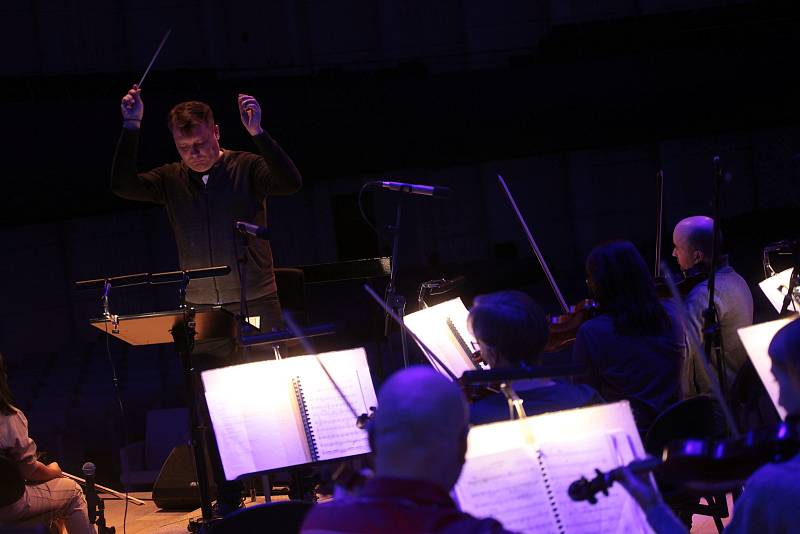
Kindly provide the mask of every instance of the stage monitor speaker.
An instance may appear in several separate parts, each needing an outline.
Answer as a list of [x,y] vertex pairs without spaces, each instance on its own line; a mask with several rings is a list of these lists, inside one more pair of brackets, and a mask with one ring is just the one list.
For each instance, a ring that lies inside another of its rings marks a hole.
[[[179,445],[172,450],[163,465],[153,485],[152,497],[155,504],[159,509],[168,510],[184,510],[191,511],[201,506],[200,493],[196,478],[193,458],[191,450],[188,445]],[[212,495],[216,493],[216,488],[210,479],[209,486]],[[210,474],[211,470],[209,465],[206,470]]]

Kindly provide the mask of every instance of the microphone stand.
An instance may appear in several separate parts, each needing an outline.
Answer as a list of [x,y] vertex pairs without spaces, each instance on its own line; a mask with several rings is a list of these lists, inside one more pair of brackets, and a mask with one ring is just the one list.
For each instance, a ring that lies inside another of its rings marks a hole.
[[714,181],[712,202],[713,214],[712,252],[707,286],[709,295],[708,306],[703,312],[703,342],[705,351],[711,359],[712,363],[716,363],[716,369],[721,392],[727,403],[729,395],[726,377],[726,364],[717,309],[714,301],[716,276],[719,260],[719,225],[720,209],[719,202],[722,173],[719,156],[714,156],[713,160],[714,170]]
[[786,316],[790,306],[794,301],[794,307],[795,311],[800,310],[800,240],[797,240],[792,243],[791,252],[793,256],[793,268],[790,277],[790,283],[779,314],[782,318]]
[[247,276],[246,272],[247,262],[247,252],[248,238],[246,233],[241,229],[237,223],[234,223],[234,232],[239,234],[239,236],[234,236],[234,241],[235,251],[237,258],[237,267],[240,283],[240,315],[238,324],[239,328],[240,339],[244,336],[250,335],[251,325],[246,321],[249,313],[247,306],[246,293],[246,286]]
[[[400,318],[400,331],[403,360],[403,366],[408,367],[409,363],[406,330],[403,326],[403,318],[406,304],[405,297],[397,292],[396,283],[398,267],[399,247],[401,217],[404,195],[401,195],[397,204],[395,225],[387,227],[393,238],[391,261],[391,268],[389,284],[386,289],[385,302],[388,308],[394,311],[396,315]],[[390,315],[387,311],[384,318],[384,335],[388,338],[391,321],[390,320]]]

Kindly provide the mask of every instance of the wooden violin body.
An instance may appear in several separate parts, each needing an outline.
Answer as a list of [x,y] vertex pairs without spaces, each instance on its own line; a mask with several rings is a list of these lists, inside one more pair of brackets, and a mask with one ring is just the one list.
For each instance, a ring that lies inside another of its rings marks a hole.
[[547,353],[557,352],[566,348],[576,339],[578,329],[587,320],[595,316],[599,311],[599,306],[594,300],[584,299],[574,306],[570,306],[569,312],[562,314],[549,317],[549,333],[547,342],[543,351]]

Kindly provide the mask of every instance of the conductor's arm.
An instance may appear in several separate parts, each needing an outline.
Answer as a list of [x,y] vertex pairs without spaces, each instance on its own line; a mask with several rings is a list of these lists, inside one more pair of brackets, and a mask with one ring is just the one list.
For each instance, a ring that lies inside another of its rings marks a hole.
[[164,197],[160,184],[160,175],[154,171],[142,174],[137,174],[137,160],[139,133],[143,115],[143,103],[141,97],[141,91],[135,84],[121,100],[121,110],[123,121],[123,127],[112,162],[111,179],[111,190],[117,196],[131,200],[146,201],[164,204]]
[[237,100],[242,124],[252,137],[263,159],[257,160],[252,170],[254,183],[258,193],[266,195],[286,195],[296,193],[302,186],[302,178],[298,170],[290,158],[279,145],[261,126],[261,107],[257,100],[249,95],[240,94]]

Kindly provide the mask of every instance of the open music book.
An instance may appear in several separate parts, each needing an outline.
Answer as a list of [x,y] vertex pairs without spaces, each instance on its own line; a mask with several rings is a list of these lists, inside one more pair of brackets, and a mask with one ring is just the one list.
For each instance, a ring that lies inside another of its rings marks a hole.
[[618,484],[611,486],[608,496],[599,495],[597,504],[572,501],[567,492],[569,485],[582,476],[593,478],[596,469],[607,471],[645,455],[628,402],[610,404],[550,413],[519,420],[488,424],[472,427],[469,434],[467,460],[454,491],[461,510],[479,517],[493,517],[501,521],[506,529],[527,533],[652,533],[640,508]]
[[[325,353],[316,356],[303,356],[245,364],[205,371],[201,374],[206,399],[226,478],[232,480],[245,475],[319,461],[343,458],[370,452],[367,432],[356,427],[356,416],[369,412],[369,407],[378,407],[364,348]],[[354,416],[326,374],[321,361],[356,413]]]
[[[406,315],[403,319],[406,325],[423,343],[427,345],[442,362],[456,377],[460,377],[464,371],[478,369],[470,357],[479,351],[477,341],[469,332],[467,326],[468,311],[459,297],[425,309]],[[433,360],[432,366],[440,373],[449,378],[449,375]]]

